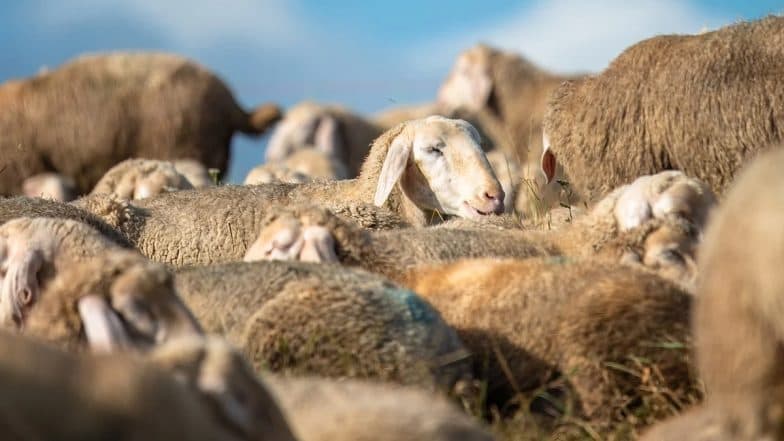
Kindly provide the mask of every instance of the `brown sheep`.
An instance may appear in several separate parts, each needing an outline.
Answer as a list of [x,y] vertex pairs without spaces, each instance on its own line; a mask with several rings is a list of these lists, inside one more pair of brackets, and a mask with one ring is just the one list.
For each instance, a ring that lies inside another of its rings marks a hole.
[[[575,392],[584,415],[602,423],[622,416],[633,399],[641,397],[647,404],[646,389],[650,399],[659,390],[666,389],[677,395],[668,398],[681,402],[694,401],[698,388],[689,368],[689,318],[691,295],[652,273],[616,264],[555,257],[520,260],[478,259],[415,269],[404,276],[406,285],[432,303],[458,332],[480,365],[489,361],[487,377],[492,397],[495,388],[523,391],[542,386],[555,371],[564,376]],[[647,380],[642,374],[648,368],[655,373]]]
[[188,179],[177,171],[173,163],[167,161],[136,158],[123,161],[114,166],[103,176],[92,190],[90,194],[108,194],[124,200],[147,198],[168,191],[195,188]]
[[[240,391],[222,390],[226,381],[231,382],[236,369],[216,370],[209,362],[221,356],[210,346],[205,347],[206,355],[196,360],[189,359],[183,354],[166,354],[166,362],[147,362],[125,354],[78,354],[67,353],[29,339],[0,332],[0,388],[3,392],[0,402],[0,415],[4,440],[43,440],[58,441],[120,439],[131,441],[160,441],[176,439],[186,441],[291,441],[295,439],[270,394],[251,375],[244,385],[251,384],[256,388]],[[187,367],[187,374],[197,376],[191,384],[175,380],[183,370],[179,366]],[[236,397],[243,398],[243,394],[252,394],[253,402],[232,400]]]
[[38,337],[70,349],[77,349],[87,345],[98,350],[126,347],[144,349],[179,335],[199,334],[201,329],[174,291],[172,277],[162,265],[150,262],[136,252],[121,248],[87,225],[71,220],[39,218],[19,218],[0,225],[0,263],[3,269],[0,287],[0,326]]
[[563,170],[575,191],[588,201],[594,200],[612,188],[637,176],[675,168],[706,182],[716,194],[722,194],[739,168],[753,155],[774,143],[784,140],[784,84],[779,79],[784,67],[784,17],[772,16],[755,21],[739,23],[698,35],[664,35],[651,38],[631,46],[615,59],[604,72],[596,76],[566,83],[553,93],[545,123],[545,141],[549,146],[541,161],[543,169],[550,179]]
[[456,334],[429,305],[413,293],[377,276],[364,271],[331,265],[294,262],[238,262],[227,264],[185,268],[176,273],[175,288],[208,332],[223,334],[244,352],[255,368],[334,377],[359,377],[449,389],[459,381],[470,378],[470,363]]
[[191,158],[224,172],[228,166],[230,140],[235,132],[259,134],[280,117],[279,109],[269,103],[248,114],[239,107],[228,88],[217,76],[193,61],[171,54],[135,52],[122,52],[81,56],[55,69],[27,79],[7,82],[0,87],[0,131],[3,135],[1,148],[5,155],[0,164],[0,195],[19,194],[24,178],[43,172],[54,172],[73,178],[80,195],[89,192],[107,170],[120,161],[133,157],[160,159]]
[[699,259],[700,275],[694,325],[697,364],[706,389],[706,400],[703,407],[654,429],[645,439],[755,440],[784,438],[784,353],[781,349],[784,338],[781,316],[784,312],[784,276],[779,265],[784,257],[784,195],[780,190],[784,184],[780,169],[784,156],[784,150],[778,149],[761,155],[739,174],[737,181],[730,188],[723,204],[709,225]]
[[596,205],[591,212],[575,220],[570,226],[554,231],[524,231],[512,229],[510,217],[488,218],[474,226],[460,224],[453,228],[431,228],[376,232],[366,231],[343,221],[326,210],[309,205],[281,208],[270,213],[261,223],[265,228],[245,254],[245,260],[274,259],[303,260],[302,251],[318,247],[318,243],[306,246],[311,241],[324,241],[320,234],[314,234],[313,227],[325,228],[333,237],[336,258],[343,264],[361,267],[399,281],[402,273],[417,266],[474,257],[525,257],[551,255],[606,259],[649,267],[691,290],[696,276],[694,257],[702,223],[715,200],[710,192],[697,181],[689,179],[676,171],[651,177],[643,177],[640,186],[636,183],[619,188]]
[[280,162],[290,155],[303,148],[316,148],[347,167],[348,177],[352,178],[358,176],[364,160],[368,153],[373,140],[380,136],[385,129],[346,109],[338,106],[324,105],[306,101],[287,110],[285,116],[275,129],[270,139],[265,155],[266,162]]

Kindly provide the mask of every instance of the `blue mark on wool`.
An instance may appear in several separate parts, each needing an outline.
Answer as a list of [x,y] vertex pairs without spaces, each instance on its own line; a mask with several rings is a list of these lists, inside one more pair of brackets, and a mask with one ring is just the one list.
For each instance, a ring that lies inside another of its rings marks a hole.
[[409,290],[398,288],[392,288],[387,291],[390,297],[404,304],[406,307],[413,321],[429,324],[436,320],[437,316],[436,313],[432,307],[421,299],[417,294]]

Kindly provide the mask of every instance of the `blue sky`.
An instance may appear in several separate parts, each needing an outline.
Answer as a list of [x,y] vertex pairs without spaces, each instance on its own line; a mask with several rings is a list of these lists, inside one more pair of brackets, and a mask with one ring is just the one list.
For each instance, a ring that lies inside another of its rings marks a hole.
[[[574,0],[393,1],[275,0],[50,0],[0,2],[0,80],[34,74],[43,66],[54,67],[79,53],[123,49],[165,50],[184,54],[210,67],[228,83],[242,104],[249,107],[270,99],[288,106],[304,99],[340,103],[361,112],[373,112],[389,106],[431,100],[457,54],[464,48],[481,41],[519,52],[544,67],[560,72],[599,71],[626,46],[658,33],[689,33],[784,11],[780,1]],[[233,148],[234,157],[229,180],[240,181],[249,168],[262,160],[264,141],[235,136]]]

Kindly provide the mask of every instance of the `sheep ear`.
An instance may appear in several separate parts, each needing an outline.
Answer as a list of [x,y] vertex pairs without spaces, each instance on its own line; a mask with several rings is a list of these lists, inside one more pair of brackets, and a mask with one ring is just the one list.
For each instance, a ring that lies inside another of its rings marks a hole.
[[556,166],[556,158],[554,154],[548,149],[543,152],[541,163],[542,170],[547,178],[547,184],[551,183],[555,176]]
[[345,143],[341,133],[339,123],[331,116],[321,118],[314,137],[317,149],[323,152],[327,155],[334,158],[342,158],[343,154],[343,147]]
[[30,307],[38,298],[40,293],[40,289],[38,284],[37,275],[43,263],[43,257],[39,249],[27,249],[22,252],[14,253],[8,257],[8,269],[6,273],[2,288],[2,301],[9,305],[13,305],[15,314],[20,315],[23,308]]
[[410,153],[412,149],[412,145],[408,137],[401,134],[396,137],[389,149],[381,170],[373,203],[377,206],[382,206],[386,201],[395,185],[401,177],[406,167]]
[[77,306],[78,310],[89,346],[93,351],[100,352],[110,352],[117,349],[129,346],[129,338],[121,322],[106,300],[102,296],[93,294],[94,295],[87,295],[79,299]]

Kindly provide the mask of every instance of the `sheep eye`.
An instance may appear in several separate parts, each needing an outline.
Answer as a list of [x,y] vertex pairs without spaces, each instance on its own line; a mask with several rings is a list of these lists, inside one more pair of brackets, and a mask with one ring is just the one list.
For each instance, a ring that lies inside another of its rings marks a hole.
[[666,250],[661,253],[661,257],[665,260],[674,263],[681,264],[685,262],[683,255],[679,252],[671,249],[672,250]]
[[430,153],[438,155],[443,155],[443,150],[444,145],[443,143],[439,143],[439,144],[430,147],[425,150],[429,153]]

